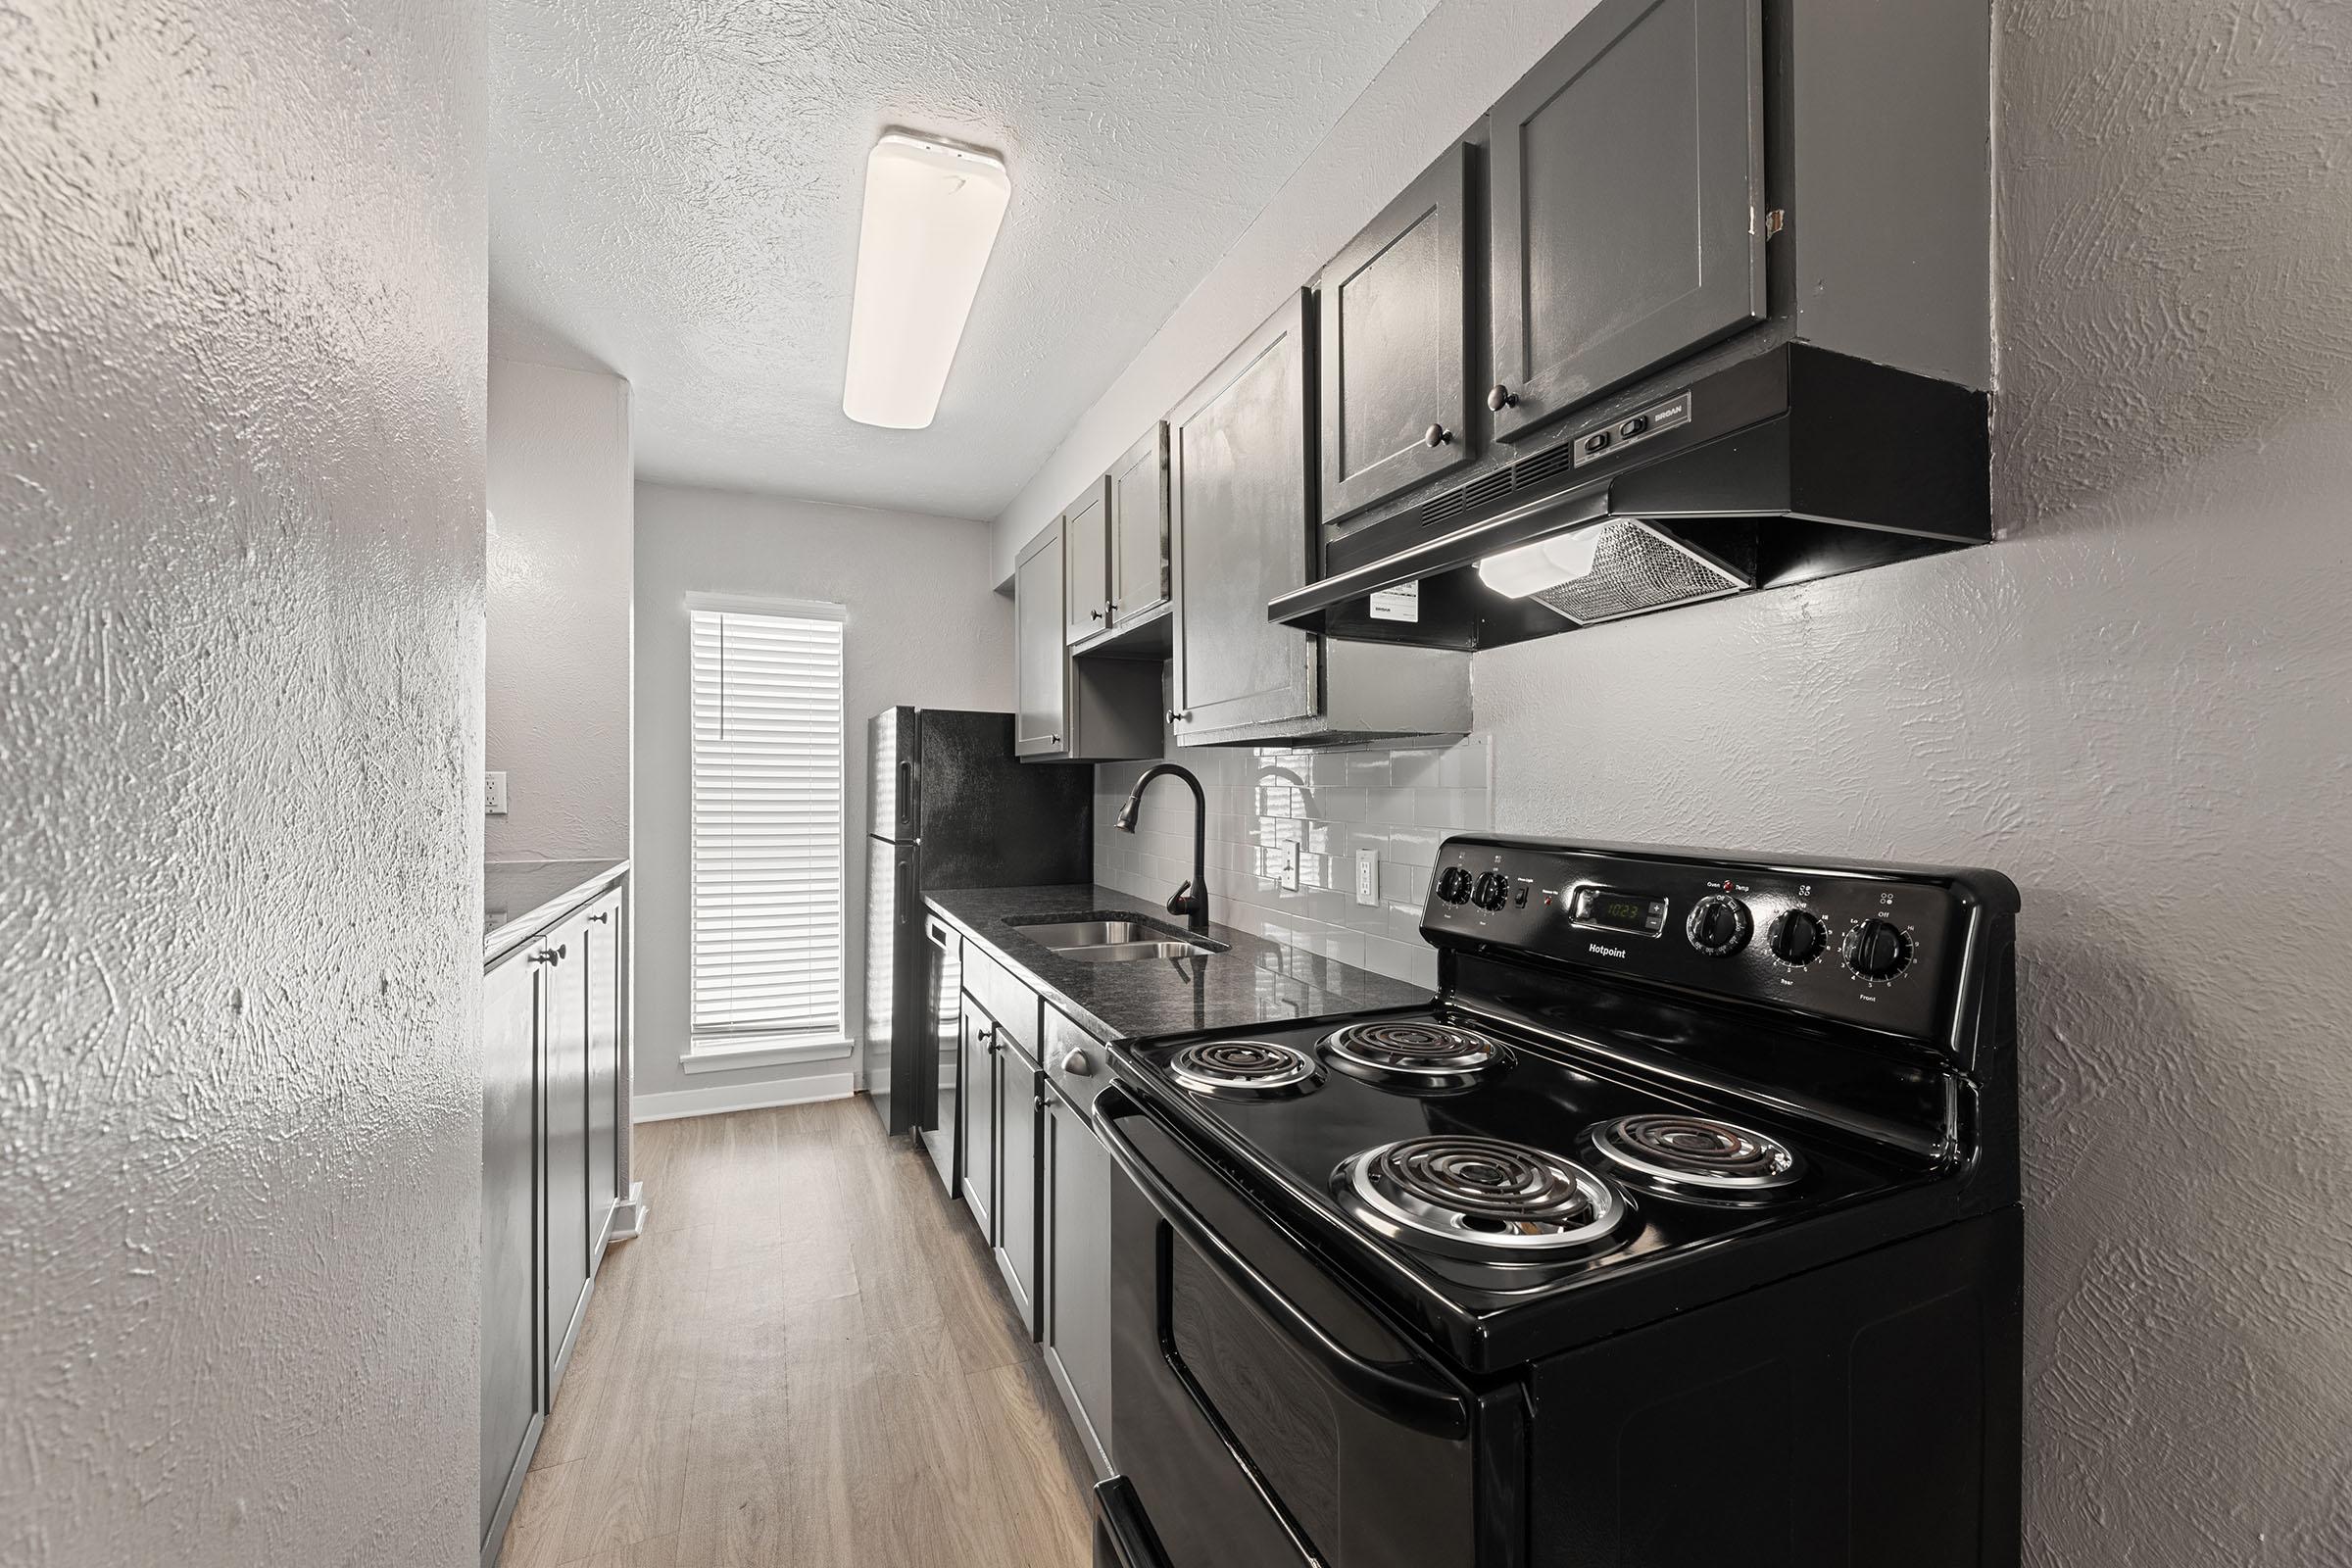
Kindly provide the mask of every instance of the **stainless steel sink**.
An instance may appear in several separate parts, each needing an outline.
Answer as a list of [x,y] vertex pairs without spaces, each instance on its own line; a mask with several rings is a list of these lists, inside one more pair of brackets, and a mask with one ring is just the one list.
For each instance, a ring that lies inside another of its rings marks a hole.
[[1219,950],[1187,942],[1167,940],[1108,944],[1054,950],[1058,956],[1082,963],[1102,963],[1158,958],[1172,958],[1208,956]]
[[1104,918],[1017,924],[1013,928],[1062,957],[1078,962],[1097,963],[1206,956],[1225,951],[1221,944],[1184,939],[1152,923],[1134,919]]

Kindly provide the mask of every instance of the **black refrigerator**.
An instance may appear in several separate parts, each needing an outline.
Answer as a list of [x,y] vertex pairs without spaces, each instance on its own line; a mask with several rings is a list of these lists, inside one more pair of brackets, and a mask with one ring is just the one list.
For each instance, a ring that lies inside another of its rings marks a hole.
[[952,1191],[954,1186],[959,982],[946,929],[923,906],[927,889],[1092,883],[1092,765],[1018,761],[1011,714],[894,707],[869,722],[863,1050],[866,1088],[886,1134],[917,1131]]

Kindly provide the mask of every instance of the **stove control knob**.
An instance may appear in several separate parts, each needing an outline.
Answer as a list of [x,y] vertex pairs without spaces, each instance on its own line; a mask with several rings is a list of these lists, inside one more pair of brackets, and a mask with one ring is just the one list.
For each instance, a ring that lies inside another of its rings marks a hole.
[[1778,916],[1768,932],[1768,943],[1773,956],[1785,962],[1797,965],[1809,963],[1822,953],[1828,944],[1828,936],[1822,921],[1811,912],[1801,909],[1790,909]]
[[1700,900],[1693,907],[1687,922],[1687,935],[1693,948],[1709,956],[1730,956],[1744,948],[1752,934],[1752,916],[1743,902],[1729,896],[1719,895]]
[[1465,869],[1457,865],[1448,867],[1442,872],[1437,885],[1437,893],[1441,900],[1447,904],[1457,906],[1467,901],[1472,890],[1472,877]]
[[1854,972],[1868,979],[1891,979],[1909,965],[1913,955],[1911,942],[1903,930],[1886,920],[1874,918],[1859,924],[1848,936],[1844,946],[1844,956]]
[[1478,878],[1471,901],[1484,910],[1498,910],[1504,906],[1508,892],[1508,881],[1501,873],[1488,872]]

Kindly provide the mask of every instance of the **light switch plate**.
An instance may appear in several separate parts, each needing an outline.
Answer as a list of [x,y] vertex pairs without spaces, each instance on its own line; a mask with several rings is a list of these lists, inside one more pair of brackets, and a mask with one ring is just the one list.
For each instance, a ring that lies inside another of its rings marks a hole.
[[1284,890],[1295,891],[1299,889],[1298,846],[1295,843],[1280,844],[1278,858],[1280,884]]
[[1379,902],[1379,856],[1376,848],[1360,848],[1355,851],[1355,902],[1361,906],[1377,906]]
[[486,772],[485,803],[486,814],[503,815],[508,814],[508,775],[504,769]]

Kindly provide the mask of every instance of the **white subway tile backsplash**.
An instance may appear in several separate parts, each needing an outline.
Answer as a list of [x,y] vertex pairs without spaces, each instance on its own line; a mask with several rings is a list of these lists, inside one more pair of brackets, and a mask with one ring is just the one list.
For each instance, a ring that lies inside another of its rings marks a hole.
[[[1280,747],[1185,750],[1170,756],[1200,777],[1209,805],[1207,825],[1212,919],[1277,942],[1419,984],[1436,984],[1436,956],[1417,931],[1438,849],[1449,832],[1486,831],[1492,827],[1490,742],[1476,734],[1450,747],[1316,751]],[[1096,777],[1097,879],[1123,892],[1161,901],[1191,874],[1193,805],[1181,783],[1156,783],[1144,801],[1135,834],[1117,832],[1114,819],[1147,762],[1099,765]],[[1381,858],[1380,905],[1366,907],[1353,900],[1353,852],[1374,848]],[[1298,888],[1286,890],[1280,883],[1280,845],[1298,846]]]

